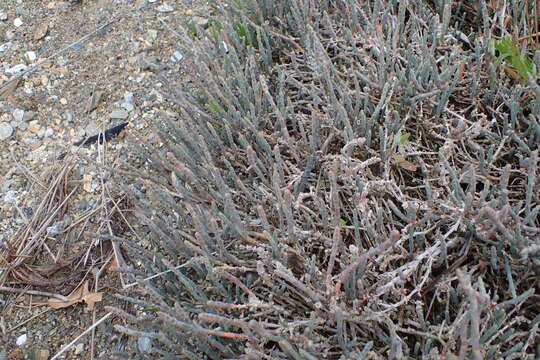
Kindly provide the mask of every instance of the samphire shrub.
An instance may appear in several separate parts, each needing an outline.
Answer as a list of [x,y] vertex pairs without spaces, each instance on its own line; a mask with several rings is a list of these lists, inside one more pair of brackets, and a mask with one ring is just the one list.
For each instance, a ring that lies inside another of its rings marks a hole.
[[422,1],[238,0],[217,2],[207,30],[188,24],[178,36],[184,55],[183,65],[191,81],[183,90],[171,90],[166,94],[178,107],[178,118],[161,117],[153,124],[162,146],[138,144],[133,151],[146,163],[144,170],[126,163],[124,171],[137,181],[128,191],[137,207],[137,216],[148,229],[147,247],[126,240],[122,245],[130,251],[132,266],[128,271],[141,283],[137,291],[118,296],[133,304],[133,311],[113,310],[129,322],[116,330],[151,342],[151,347],[122,357],[178,359],[482,359],[532,359],[540,356],[538,287],[540,238],[538,161],[540,92],[535,78],[517,79],[505,64],[496,62],[489,48],[490,39],[512,33],[520,49],[536,64],[539,59],[520,37],[530,34],[532,4],[518,0],[499,9],[485,2]]

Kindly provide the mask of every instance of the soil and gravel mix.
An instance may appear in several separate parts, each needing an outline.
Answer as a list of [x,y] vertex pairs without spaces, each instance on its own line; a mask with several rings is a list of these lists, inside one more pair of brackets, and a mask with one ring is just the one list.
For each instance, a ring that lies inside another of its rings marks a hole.
[[[128,279],[111,270],[123,261],[121,249],[113,241],[90,234],[137,233],[137,222],[124,212],[125,198],[117,197],[107,182],[111,174],[103,169],[127,158],[126,145],[136,138],[151,142],[154,138],[146,122],[160,112],[173,114],[175,107],[163,98],[159,91],[165,86],[184,87],[179,66],[183,58],[175,43],[175,30],[186,20],[205,26],[206,4],[202,1],[123,0],[41,1],[1,1],[0,9],[0,241],[7,250],[1,254],[0,329],[0,355],[16,359],[49,359],[80,335],[85,334],[65,352],[54,358],[109,359],[112,351],[138,351],[146,345],[134,343],[113,333],[113,325],[121,321],[110,315],[93,328],[106,314],[105,305],[122,306],[122,302],[111,295],[128,285]],[[95,135],[110,128],[106,143],[102,145]],[[117,225],[132,221],[130,227]]]

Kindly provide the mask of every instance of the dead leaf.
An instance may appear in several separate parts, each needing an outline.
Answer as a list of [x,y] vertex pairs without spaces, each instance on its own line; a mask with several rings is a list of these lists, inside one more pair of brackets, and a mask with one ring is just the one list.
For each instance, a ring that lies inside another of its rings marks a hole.
[[48,23],[42,23],[41,25],[37,26],[34,32],[33,36],[34,40],[39,40],[43,38],[47,35],[49,26]]
[[51,308],[55,309],[59,309],[68,307],[76,303],[83,302],[87,303],[87,310],[93,310],[95,303],[102,300],[102,292],[90,292],[88,289],[88,281],[85,281],[82,285],[77,288],[66,298],[69,298],[65,301],[55,298],[51,298],[48,300],[48,304]]
[[417,165],[414,164],[408,161],[404,160],[400,161],[399,160],[398,164],[400,167],[406,170],[411,171],[413,172],[417,170]]
[[92,177],[90,174],[86,174],[84,175],[83,176],[83,189],[88,192],[92,192]]
[[19,348],[13,350],[8,354],[8,358],[11,359],[24,359],[24,356],[21,349]]
[[101,99],[103,93],[99,91],[94,91],[91,96],[89,100],[85,109],[85,111],[87,114],[91,112],[97,108]]

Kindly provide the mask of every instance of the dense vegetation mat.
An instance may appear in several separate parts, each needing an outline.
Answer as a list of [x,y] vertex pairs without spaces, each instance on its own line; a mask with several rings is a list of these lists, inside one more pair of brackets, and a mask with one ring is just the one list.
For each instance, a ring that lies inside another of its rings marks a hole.
[[138,279],[140,296],[118,295],[134,305],[132,310],[111,309],[128,323],[115,329],[138,338],[141,352],[128,358],[207,359],[470,359],[532,359],[540,356],[538,279],[540,259],[540,187],[538,161],[540,93],[535,64],[540,59],[530,51],[538,38],[537,9],[526,1],[479,3],[473,6],[450,1],[412,1],[236,0],[217,4],[206,29],[188,23],[177,42],[184,47],[184,66],[192,81],[182,89],[169,89],[168,98],[179,106],[178,118],[163,116],[154,123],[161,145],[140,144],[132,151],[145,164],[142,169],[126,163],[123,173],[138,181],[128,190],[139,218],[148,228],[144,247],[124,239],[132,266],[125,270]]

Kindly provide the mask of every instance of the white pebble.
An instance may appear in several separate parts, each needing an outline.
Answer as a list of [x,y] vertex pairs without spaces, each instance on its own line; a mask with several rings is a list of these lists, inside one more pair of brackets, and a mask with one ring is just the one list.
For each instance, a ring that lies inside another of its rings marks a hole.
[[3,52],[9,50],[11,48],[12,44],[11,42],[7,42],[1,45],[0,46],[0,52]]
[[5,73],[8,74],[14,75],[15,74],[26,70],[27,68],[28,67],[24,64],[19,64],[5,70]]
[[16,191],[10,190],[11,191],[7,191],[4,197],[4,202],[14,204],[18,203],[17,202]]
[[176,51],[173,53],[173,57],[171,57],[172,62],[182,61],[181,60],[183,59],[183,55],[178,51]]
[[35,52],[34,51],[30,51],[26,52],[26,54],[27,57],[30,62],[34,62],[37,58],[37,56]]
[[14,23],[13,21],[15,27],[19,27],[22,26],[23,23],[21,19],[19,18],[14,19]]
[[13,119],[17,122],[19,122],[23,120],[24,116],[24,110],[20,109],[15,109],[12,113]]
[[7,139],[13,134],[13,130],[12,126],[6,123],[1,123],[0,126],[0,141],[6,140]]
[[174,11],[174,8],[167,4],[164,4],[157,7],[157,11],[161,12],[162,13],[166,13]]
[[21,346],[25,344],[27,340],[27,336],[28,335],[24,334],[20,336],[16,339],[16,344],[19,346]]

